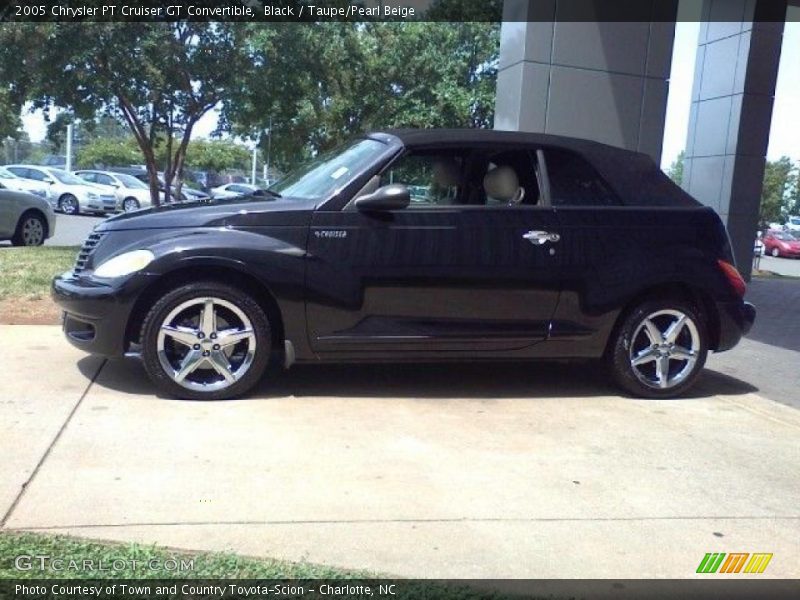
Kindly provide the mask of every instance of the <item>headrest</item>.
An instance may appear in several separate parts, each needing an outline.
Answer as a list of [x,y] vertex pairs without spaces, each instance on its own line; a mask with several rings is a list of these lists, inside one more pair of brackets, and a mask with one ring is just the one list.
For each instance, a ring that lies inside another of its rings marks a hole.
[[461,173],[458,163],[454,160],[450,159],[442,159],[436,161],[433,166],[433,178],[435,183],[442,187],[455,187],[459,185]]
[[509,202],[513,200],[519,191],[519,180],[516,173],[513,168],[506,166],[500,166],[488,172],[485,176],[483,182],[484,188],[487,196],[500,201]]

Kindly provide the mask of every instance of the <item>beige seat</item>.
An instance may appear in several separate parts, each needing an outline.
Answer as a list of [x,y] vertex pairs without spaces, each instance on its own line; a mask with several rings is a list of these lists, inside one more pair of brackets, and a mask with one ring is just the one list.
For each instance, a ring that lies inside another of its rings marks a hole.
[[525,189],[519,185],[519,180],[517,175],[513,168],[506,166],[500,166],[489,171],[484,177],[483,184],[487,199],[490,198],[496,201],[510,205],[517,205],[521,203],[525,195]]

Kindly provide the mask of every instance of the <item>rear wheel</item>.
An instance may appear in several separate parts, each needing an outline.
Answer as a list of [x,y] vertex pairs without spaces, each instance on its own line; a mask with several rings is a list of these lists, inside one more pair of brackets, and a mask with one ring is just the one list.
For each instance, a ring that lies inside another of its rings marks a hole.
[[59,208],[64,214],[71,215],[75,215],[79,214],[80,210],[78,201],[76,197],[70,194],[66,194],[60,198],[59,203]]
[[144,319],[141,336],[144,367],[154,383],[169,395],[181,398],[207,400],[232,398],[246,393],[260,380],[267,366],[271,350],[271,336],[268,318],[257,302],[248,294],[237,288],[212,281],[191,284],[168,292],[153,307]]
[[689,303],[680,300],[646,301],[627,316],[618,330],[609,352],[612,373],[618,385],[635,396],[654,398],[666,398],[678,396],[690,388],[704,366],[708,349],[708,343],[705,325],[698,310]]
[[14,235],[12,238],[12,244],[16,246],[38,246],[44,243],[46,236],[46,223],[43,217],[34,213],[26,213],[20,218]]

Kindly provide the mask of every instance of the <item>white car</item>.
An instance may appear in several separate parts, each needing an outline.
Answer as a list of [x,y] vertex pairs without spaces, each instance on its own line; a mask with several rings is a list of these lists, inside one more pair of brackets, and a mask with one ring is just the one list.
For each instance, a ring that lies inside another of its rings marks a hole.
[[127,174],[108,171],[92,170],[80,170],[73,173],[87,182],[112,187],[115,191],[119,208],[125,212],[130,212],[139,208],[152,206],[152,202],[149,187],[137,178]]
[[241,183],[229,183],[218,187],[212,188],[210,191],[212,198],[227,198],[252,194],[260,190],[258,187],[249,184]]
[[785,225],[785,229],[792,232],[800,232],[800,216],[789,216]]
[[0,167],[0,183],[6,189],[14,191],[21,191],[31,193],[45,199],[48,198],[49,185],[45,183],[21,178],[16,175],[4,167]]
[[11,190],[5,187],[5,178],[0,181],[0,240],[11,240],[14,246],[37,246],[43,244],[45,240],[53,235],[55,231],[55,214],[49,202],[40,196],[23,191]]
[[52,167],[33,165],[6,165],[6,169],[21,178],[48,184],[48,198],[53,208],[59,210],[68,215],[74,215],[82,212],[109,213],[116,211],[117,199],[113,188],[89,183],[64,170]]

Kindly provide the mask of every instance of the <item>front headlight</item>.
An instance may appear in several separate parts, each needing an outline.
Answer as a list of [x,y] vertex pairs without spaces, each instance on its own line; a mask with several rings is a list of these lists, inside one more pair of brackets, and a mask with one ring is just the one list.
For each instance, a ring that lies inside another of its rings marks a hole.
[[98,277],[109,278],[121,277],[131,274],[140,270],[147,266],[155,257],[153,253],[147,250],[134,250],[117,256],[103,263],[94,270],[94,274]]

